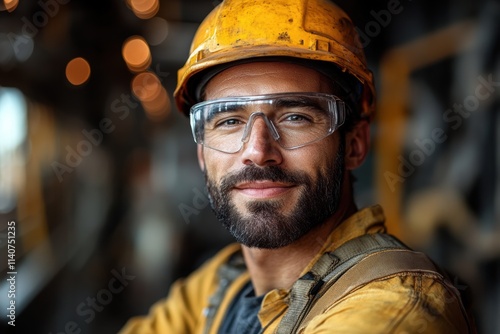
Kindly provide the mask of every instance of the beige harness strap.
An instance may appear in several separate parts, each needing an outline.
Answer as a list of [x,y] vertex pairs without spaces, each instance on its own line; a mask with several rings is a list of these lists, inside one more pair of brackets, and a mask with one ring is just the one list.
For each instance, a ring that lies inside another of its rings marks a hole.
[[[434,276],[443,277],[439,272],[439,269],[422,253],[404,249],[393,249],[374,253],[369,255],[344,273],[323,295],[319,296],[302,322],[300,328],[302,329],[316,316],[324,312],[330,307],[346,295],[370,282],[400,273],[411,272],[427,273]],[[449,288],[453,289],[457,296],[459,295],[454,286],[448,285]],[[468,327],[466,323],[464,327]]]
[[296,333],[300,325],[313,306],[329,288],[333,284],[344,274],[351,268],[356,265],[363,259],[371,254],[392,249],[407,249],[407,247],[395,238],[387,234],[366,234],[350,240],[341,245],[332,252],[324,253],[311,270],[294,283],[289,294],[288,308],[285,314],[281,320],[275,334],[285,334]]

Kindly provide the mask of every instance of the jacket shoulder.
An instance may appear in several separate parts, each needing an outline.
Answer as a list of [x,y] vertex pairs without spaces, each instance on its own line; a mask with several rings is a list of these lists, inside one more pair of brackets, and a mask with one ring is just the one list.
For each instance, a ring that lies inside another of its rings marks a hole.
[[168,297],[158,302],[152,306],[148,315],[131,318],[119,333],[124,334],[180,333],[194,333],[204,320],[203,313],[209,298],[214,292],[218,284],[218,269],[234,255],[240,251],[240,246],[237,244],[231,244],[220,251],[214,256],[208,260],[190,275],[185,278],[177,280],[171,287]]
[[385,333],[400,332],[415,333],[419,332],[432,333],[467,333],[467,322],[463,315],[459,298],[452,292],[442,276],[417,272],[407,273],[403,272],[379,279],[366,284],[353,291],[330,306],[324,313],[313,318],[304,330],[303,334],[326,333],[334,327],[336,333]]

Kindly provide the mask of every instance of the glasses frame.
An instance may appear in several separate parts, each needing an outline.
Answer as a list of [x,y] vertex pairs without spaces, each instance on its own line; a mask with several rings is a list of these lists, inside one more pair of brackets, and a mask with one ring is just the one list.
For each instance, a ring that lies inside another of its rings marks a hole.
[[[232,154],[239,152],[247,142],[256,117],[262,117],[266,124],[274,140],[284,149],[291,150],[303,147],[319,141],[331,135],[344,124],[346,116],[346,104],[342,99],[335,95],[331,94],[312,92],[294,92],[290,93],[279,93],[259,95],[235,97],[228,97],[200,102],[194,105],[190,109],[190,122],[193,138],[196,143],[203,146],[223,153]],[[205,144],[203,140],[197,133],[199,118],[197,120],[197,115],[201,114],[206,106],[213,104],[239,102],[237,103],[269,100],[275,100],[281,97],[285,98],[290,97],[324,98],[328,100],[328,110],[331,116],[331,121],[329,131],[324,136],[309,142],[291,147],[284,147],[279,140],[281,137],[274,124],[263,111],[258,111],[251,113],[248,118],[248,122],[245,125],[241,139],[241,144],[236,151],[229,151],[214,147]],[[336,124],[333,120],[337,120]]]

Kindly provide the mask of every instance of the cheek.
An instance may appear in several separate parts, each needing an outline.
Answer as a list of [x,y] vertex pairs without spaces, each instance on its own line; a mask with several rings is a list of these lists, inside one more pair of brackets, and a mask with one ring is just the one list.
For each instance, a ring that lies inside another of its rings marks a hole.
[[208,152],[210,149],[206,149],[203,156],[204,165],[205,169],[204,171],[209,178],[214,182],[219,183],[220,179],[231,171],[230,166],[231,166],[228,157],[224,157],[224,153],[219,153],[212,150],[214,152]]
[[297,154],[290,157],[289,161],[294,161],[294,165],[306,169],[306,167],[315,170],[320,170],[326,173],[326,170],[335,160],[339,151],[339,141],[338,136],[332,135],[314,144],[306,146],[296,152],[289,151]]

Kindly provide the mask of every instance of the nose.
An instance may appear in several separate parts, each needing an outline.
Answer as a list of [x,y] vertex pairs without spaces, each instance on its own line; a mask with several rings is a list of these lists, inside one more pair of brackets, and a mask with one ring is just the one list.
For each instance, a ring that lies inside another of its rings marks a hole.
[[243,138],[244,142],[241,156],[242,162],[246,165],[254,164],[258,166],[279,165],[283,159],[281,150],[278,144],[274,138],[270,128],[263,117],[256,117],[250,125],[249,133]]

